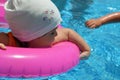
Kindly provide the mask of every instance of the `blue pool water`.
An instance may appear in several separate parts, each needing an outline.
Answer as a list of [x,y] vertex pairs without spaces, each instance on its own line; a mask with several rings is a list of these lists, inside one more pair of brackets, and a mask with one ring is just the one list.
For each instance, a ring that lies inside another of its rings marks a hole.
[[[69,71],[65,73],[54,76],[52,76],[48,77],[48,80],[120,80],[120,34],[119,36],[120,28],[120,23],[112,23],[103,25],[100,27],[96,29],[90,29],[85,26],[85,21],[91,18],[97,18],[104,15],[114,12],[116,12],[120,11],[120,0],[53,0],[60,10],[63,20],[62,25],[66,27],[70,28],[74,30],[82,36],[90,46],[91,48],[91,55],[89,59],[87,60],[80,61],[80,62],[76,67]],[[33,78],[7,78],[1,77],[0,80],[41,80],[41,77]],[[0,30],[1,32],[1,28]],[[2,30],[4,30],[3,28]],[[60,3],[61,2],[63,3]]]

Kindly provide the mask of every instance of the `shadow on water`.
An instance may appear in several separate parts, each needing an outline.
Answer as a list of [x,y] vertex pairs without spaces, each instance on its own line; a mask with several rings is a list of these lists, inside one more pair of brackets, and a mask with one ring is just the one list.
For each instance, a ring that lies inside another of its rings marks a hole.
[[[52,0],[56,5],[60,11],[62,15],[62,17],[65,15],[69,15],[66,17],[70,17],[68,18],[72,17],[72,20],[84,20],[84,17],[82,17],[86,14],[89,14],[85,11],[88,7],[89,9],[89,7],[93,2],[93,0]],[[64,21],[64,18],[63,19]]]
[[71,10],[70,10],[72,14],[74,19],[85,19],[83,18],[84,14],[87,14],[87,12],[85,11],[88,7],[89,9],[89,7],[93,2],[93,0],[72,0],[70,1],[72,6]]
[[56,3],[55,4],[58,8],[60,12],[65,8],[66,2],[68,0],[51,0],[54,2],[52,3]]
[[63,21],[62,25],[66,27],[68,27],[74,29],[76,32],[79,26],[79,29],[81,25],[83,28],[83,25],[85,20],[84,15],[88,14],[86,10],[86,9],[90,8],[89,7],[93,2],[93,0],[67,0],[66,2],[66,6],[65,4],[63,10],[61,10],[61,13]]

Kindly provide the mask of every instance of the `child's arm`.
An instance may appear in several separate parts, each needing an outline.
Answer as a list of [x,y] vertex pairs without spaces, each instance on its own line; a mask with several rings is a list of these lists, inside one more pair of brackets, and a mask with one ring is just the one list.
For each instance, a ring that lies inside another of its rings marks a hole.
[[84,24],[87,24],[85,25],[91,28],[94,28],[106,23],[116,21],[120,21],[120,12],[116,12],[116,13],[109,14],[105,16],[101,17],[97,19],[91,19],[85,22],[87,23]]
[[80,58],[81,59],[87,59],[89,57],[90,53],[90,49],[87,43],[85,42],[81,36],[74,31],[70,29],[65,29],[68,31],[65,31],[69,33],[67,33],[68,37],[68,40],[76,44],[76,46],[77,44],[81,51]]

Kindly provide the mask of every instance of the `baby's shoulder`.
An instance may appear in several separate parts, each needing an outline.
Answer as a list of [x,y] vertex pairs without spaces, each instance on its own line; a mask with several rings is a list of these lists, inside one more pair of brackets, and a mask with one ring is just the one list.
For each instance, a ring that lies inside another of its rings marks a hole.
[[62,27],[63,28],[57,28],[58,31],[68,31],[69,29],[70,28],[66,28]]
[[68,28],[58,28],[57,31],[58,35],[61,35],[68,36],[70,29]]

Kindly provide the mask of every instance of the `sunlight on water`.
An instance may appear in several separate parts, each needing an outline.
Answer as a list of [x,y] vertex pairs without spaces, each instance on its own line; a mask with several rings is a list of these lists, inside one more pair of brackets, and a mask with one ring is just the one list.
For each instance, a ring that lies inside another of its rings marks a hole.
[[[65,28],[66,27],[70,28],[74,30],[82,36],[90,46],[91,48],[91,55],[89,59],[88,60],[80,61],[80,62],[76,67],[69,71],[65,73],[59,75],[53,76],[49,76],[48,79],[51,80],[120,80],[120,39],[120,34],[119,36],[120,28],[120,23],[114,23],[103,25],[100,27],[96,29],[90,29],[85,26],[85,21],[92,18],[97,18],[104,15],[114,12],[116,12],[120,11],[120,0],[57,0],[53,0],[60,10],[63,20],[62,24]],[[26,79],[22,78],[1,78],[0,80],[40,80],[43,78],[30,78]],[[1,32],[1,28],[0,30]],[[63,3],[60,3],[61,2]],[[4,32],[4,29],[3,30]]]

